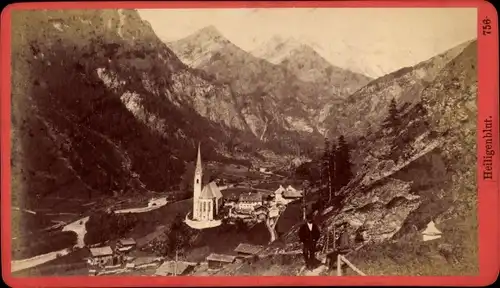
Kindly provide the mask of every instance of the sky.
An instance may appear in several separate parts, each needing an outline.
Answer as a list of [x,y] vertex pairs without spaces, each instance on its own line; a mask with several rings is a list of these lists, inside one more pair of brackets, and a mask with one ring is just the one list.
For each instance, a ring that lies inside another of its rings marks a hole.
[[404,67],[417,64],[464,42],[477,37],[477,10],[473,8],[294,8],[236,9],[155,9],[139,10],[141,17],[150,23],[158,36],[165,41],[174,41],[187,36],[206,26],[213,25],[229,40],[246,51],[250,51],[276,35],[283,37],[291,37],[310,45],[326,59],[334,65],[362,73],[371,77],[379,77]]

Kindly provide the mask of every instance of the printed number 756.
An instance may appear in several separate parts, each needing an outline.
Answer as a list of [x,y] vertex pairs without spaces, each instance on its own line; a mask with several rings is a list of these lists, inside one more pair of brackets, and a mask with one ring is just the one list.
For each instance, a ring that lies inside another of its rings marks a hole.
[[483,35],[487,35],[491,33],[491,20],[488,18],[486,18],[482,20],[482,23]]

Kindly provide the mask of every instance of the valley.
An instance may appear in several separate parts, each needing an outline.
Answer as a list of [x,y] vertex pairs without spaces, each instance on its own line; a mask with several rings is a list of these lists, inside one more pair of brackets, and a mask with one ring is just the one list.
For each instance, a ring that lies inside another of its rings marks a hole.
[[[371,275],[468,275],[478,272],[476,228],[476,183],[474,166],[476,155],[477,40],[471,39],[418,63],[375,79],[336,65],[296,38],[275,36],[248,51],[235,44],[212,24],[173,41],[161,41],[154,28],[135,10],[111,9],[107,10],[75,10],[13,11],[12,20],[12,79],[12,195],[12,271],[17,277],[75,275],[152,275],[170,260],[195,267],[188,275],[271,275],[334,274],[322,265],[321,272],[304,272],[297,232],[306,213],[312,213],[321,231],[320,246],[328,242],[327,230],[354,235],[363,234],[362,245],[351,245],[350,261]],[[429,222],[435,222],[445,235],[434,242],[422,242],[420,234]],[[208,268],[211,253],[238,259],[222,269]],[[109,249],[108,264],[96,265],[94,252]],[[208,229],[192,228],[190,222],[211,222]],[[256,253],[236,252],[240,244],[248,244]],[[134,241],[134,247],[124,251],[119,240]]]

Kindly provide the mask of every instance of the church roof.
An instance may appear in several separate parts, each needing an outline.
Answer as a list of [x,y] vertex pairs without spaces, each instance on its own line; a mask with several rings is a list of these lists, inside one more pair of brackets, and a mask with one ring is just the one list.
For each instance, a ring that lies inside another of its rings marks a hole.
[[212,181],[206,185],[204,187],[201,193],[200,198],[205,199],[222,198],[222,194],[216,183]]

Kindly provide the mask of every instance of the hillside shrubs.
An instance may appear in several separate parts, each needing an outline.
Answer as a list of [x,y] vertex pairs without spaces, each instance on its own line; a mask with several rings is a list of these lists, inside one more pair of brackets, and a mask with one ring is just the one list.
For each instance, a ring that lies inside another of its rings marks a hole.
[[37,237],[29,237],[23,238],[13,239],[12,244],[12,255],[13,259],[23,259],[33,257],[37,255],[44,254],[54,251],[61,250],[66,248],[70,248],[77,243],[77,236],[75,232],[69,231],[56,231],[54,232],[45,233],[35,236]]
[[85,244],[90,245],[99,243],[103,243],[109,240],[117,239],[124,236],[128,232],[139,224],[139,219],[135,213],[119,214],[111,212],[97,212],[96,214],[92,215],[86,223],[87,232],[85,235],[84,240]]

